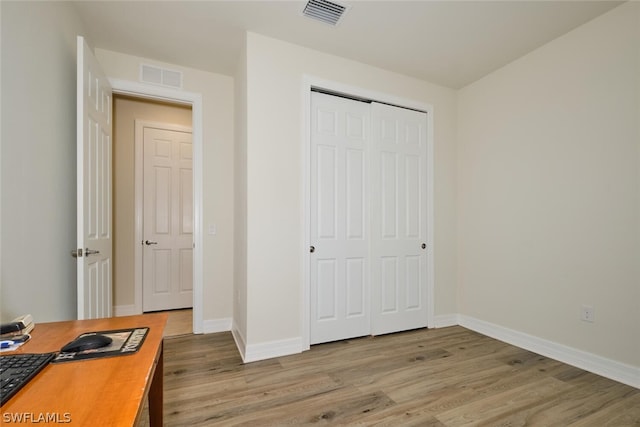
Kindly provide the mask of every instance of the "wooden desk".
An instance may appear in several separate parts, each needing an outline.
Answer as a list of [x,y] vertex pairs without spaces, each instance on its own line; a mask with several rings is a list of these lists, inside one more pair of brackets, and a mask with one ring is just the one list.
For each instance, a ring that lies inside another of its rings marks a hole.
[[[149,396],[149,419],[152,426],[162,426],[163,396],[163,333],[168,315],[158,313],[114,318],[37,324],[32,333],[32,339],[14,352],[7,354],[26,353],[41,353],[58,351],[65,344],[85,332],[120,329],[145,326],[151,329],[137,354],[48,365],[1,408],[0,424],[5,421],[5,417],[12,414],[29,413],[31,417],[37,417],[41,414],[55,414],[60,421],[79,426],[133,426],[137,424],[144,404],[145,396]],[[44,422],[39,425],[53,425]]]

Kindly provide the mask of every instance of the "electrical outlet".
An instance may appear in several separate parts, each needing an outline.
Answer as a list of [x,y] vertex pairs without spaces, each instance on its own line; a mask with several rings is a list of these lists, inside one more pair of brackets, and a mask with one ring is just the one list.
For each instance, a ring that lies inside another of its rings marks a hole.
[[591,322],[592,324],[595,320],[595,310],[593,306],[591,306],[583,305],[581,309],[581,320],[587,322]]

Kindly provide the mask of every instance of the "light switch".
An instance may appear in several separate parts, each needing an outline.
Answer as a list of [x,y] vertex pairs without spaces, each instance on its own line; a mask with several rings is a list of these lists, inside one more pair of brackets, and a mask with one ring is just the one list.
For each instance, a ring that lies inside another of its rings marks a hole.
[[208,234],[211,235],[215,235],[216,233],[216,225],[214,224],[209,224],[208,230]]

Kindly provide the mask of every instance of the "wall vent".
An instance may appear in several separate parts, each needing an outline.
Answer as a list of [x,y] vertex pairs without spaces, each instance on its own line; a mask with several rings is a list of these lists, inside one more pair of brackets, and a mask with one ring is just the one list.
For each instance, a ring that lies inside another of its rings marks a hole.
[[140,64],[140,81],[142,82],[174,88],[181,89],[183,82],[183,77],[182,72],[158,67],[147,64]]
[[337,3],[326,0],[309,0],[306,5],[302,13],[305,16],[336,27],[348,9],[348,7]]

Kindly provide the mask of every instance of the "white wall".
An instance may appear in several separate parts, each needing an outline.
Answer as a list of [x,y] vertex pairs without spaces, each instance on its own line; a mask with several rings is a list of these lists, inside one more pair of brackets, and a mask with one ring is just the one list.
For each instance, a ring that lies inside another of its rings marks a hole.
[[305,74],[393,96],[433,105],[435,121],[435,314],[456,313],[456,279],[455,264],[456,249],[455,118],[456,110],[455,91],[349,60],[347,60],[249,32],[247,36],[247,178],[247,298],[246,302],[247,324],[246,338],[248,345],[291,342],[301,337],[301,321],[302,257],[307,253],[302,246],[302,226],[304,215],[302,153],[302,79]]
[[1,7],[2,118],[1,141],[1,240],[2,270],[0,274],[0,316],[3,322],[22,314],[31,313],[37,322],[73,319],[76,315],[76,261],[69,255],[76,243],[76,95],[76,34],[82,34],[82,25],[71,4],[59,2],[2,2]]
[[[185,91],[202,94],[203,110],[203,222],[204,226],[203,275],[203,313],[206,331],[206,321],[231,321],[233,310],[233,284],[234,182],[234,83],[231,77],[183,67],[101,49],[95,49],[96,55],[108,77],[137,82],[139,78],[139,66],[140,62],[169,68],[183,72]],[[216,235],[208,234],[209,225],[215,225]]]
[[[459,257],[460,308],[461,314],[623,363],[640,366],[640,3],[630,2],[594,20],[461,90],[458,97]],[[595,323],[586,323],[579,319],[582,304],[595,307]]]

